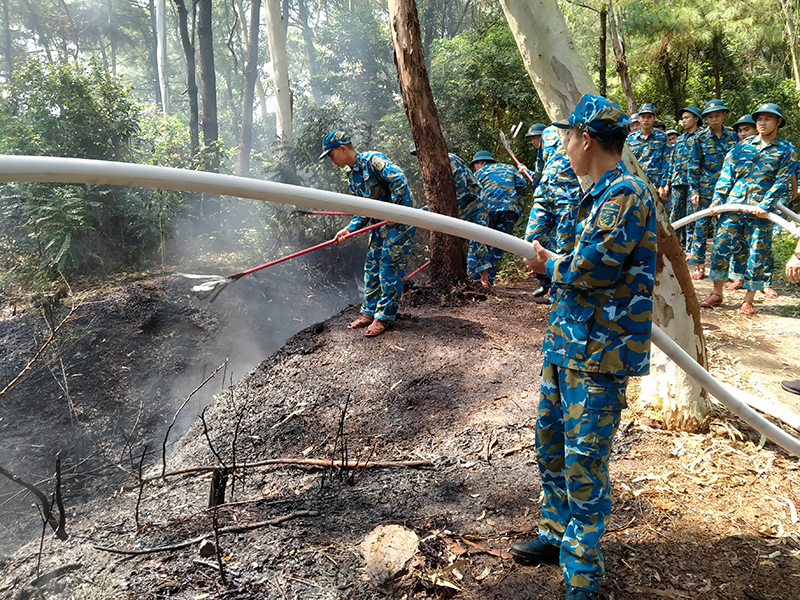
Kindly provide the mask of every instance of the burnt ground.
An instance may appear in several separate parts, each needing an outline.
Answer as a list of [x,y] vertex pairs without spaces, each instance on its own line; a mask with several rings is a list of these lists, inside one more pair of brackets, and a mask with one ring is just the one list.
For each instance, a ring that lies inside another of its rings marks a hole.
[[[532,302],[530,282],[507,284],[489,294],[467,289],[442,299],[421,286],[407,294],[399,321],[382,337],[368,340],[345,325],[357,315],[355,306],[295,334],[278,352],[252,346],[247,353],[268,357],[241,380],[222,389],[220,374],[209,382],[217,396],[201,422],[196,420],[167,454],[167,472],[197,465],[241,465],[227,481],[226,504],[213,511],[207,509],[212,474],[194,471],[148,481],[139,491],[137,465],[147,443],[144,478],[160,475],[163,427],[186,397],[169,383],[199,364],[189,391],[220,364],[220,354],[269,330],[268,314],[233,296],[220,308],[196,302],[179,279],[146,278],[121,284],[83,302],[83,328],[72,331],[61,354],[70,389],[37,394],[45,380],[65,380],[58,360],[49,361],[54,373],[40,368],[0,399],[0,461],[50,492],[53,456],[60,450],[64,464],[67,542],[45,533],[40,566],[35,499],[2,482],[2,537],[25,545],[4,545],[0,576],[0,597],[108,599],[203,598],[327,599],[400,598],[526,599],[563,597],[564,586],[557,568],[516,567],[506,552],[511,543],[535,536],[541,493],[533,449],[542,337],[549,307]],[[603,544],[608,574],[599,597],[617,600],[651,598],[794,600],[800,597],[800,533],[796,509],[800,502],[800,463],[769,443],[760,449],[758,434],[716,405],[707,435],[660,431],[649,407],[638,405],[634,381],[611,461],[615,511]],[[401,525],[421,539],[414,557],[379,591],[369,582],[359,545],[378,525]],[[713,342],[727,362],[710,366],[747,387],[727,349],[737,345],[756,353],[754,320],[722,326],[729,315],[716,311]],[[0,322],[6,373],[22,367],[37,347],[31,314]],[[299,316],[280,317],[287,326],[314,313],[288,281],[271,289]],[[427,461],[429,465],[344,469],[328,463],[345,457],[351,461]],[[200,557],[198,537],[214,535],[216,521],[219,556]],[[770,351],[797,360],[796,342],[770,339]],[[326,466],[281,463],[242,469],[241,463],[320,458]],[[791,314],[760,315],[761,322],[798,319]],[[186,415],[198,415],[200,405],[184,408]],[[145,552],[133,557],[109,550]]]

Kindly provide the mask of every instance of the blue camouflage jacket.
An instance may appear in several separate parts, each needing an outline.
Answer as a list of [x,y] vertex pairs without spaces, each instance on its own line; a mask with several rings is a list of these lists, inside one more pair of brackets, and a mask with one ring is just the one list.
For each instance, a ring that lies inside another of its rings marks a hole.
[[481,187],[475,175],[464,160],[458,156],[452,153],[448,153],[452,173],[454,178],[456,190],[456,194],[459,210],[459,217],[464,219],[466,215],[470,213],[477,208],[479,212],[485,212],[481,210],[484,200],[481,193]]
[[551,202],[558,206],[571,205],[577,204],[580,200],[582,192],[579,181],[571,166],[567,155],[556,128],[551,125],[544,130],[542,137],[542,144],[543,166],[539,183],[534,193],[534,202],[545,203]]
[[781,137],[776,137],[773,141],[762,148],[760,136],[756,135],[737,143],[726,157],[713,195],[712,206],[728,203],[744,203],[757,206],[768,211],[772,210],[777,202],[781,200],[789,193],[791,175],[795,172],[797,156],[795,146]]
[[[401,169],[389,161],[388,157],[378,152],[356,152],[354,165],[349,174],[349,190],[353,195],[416,208],[417,204],[410,191],[406,177]],[[354,231],[367,225],[371,218],[360,216],[354,216],[346,228],[350,231]],[[391,229],[397,229],[397,233],[403,233],[409,227],[401,224],[395,224],[387,227]]]
[[484,197],[489,206],[489,212],[512,211],[519,215],[520,211],[518,200],[526,191],[527,183],[521,174],[512,166],[499,163],[490,163],[478,170],[475,174],[481,186]]
[[556,287],[556,299],[551,308],[549,324],[543,343],[543,352],[550,363],[574,370],[605,373],[623,376],[646,374],[649,370],[652,320],[652,294],[654,286],[656,259],[656,217],[653,198],[646,183],[631,174],[621,162],[602,176],[583,198],[579,206],[575,247],[572,254],[556,256],[547,261],[547,271]]
[[692,152],[687,159],[688,183],[690,187],[690,194],[699,193],[703,198],[710,199],[713,194],[715,185],[719,177],[726,155],[738,141],[738,135],[725,126],[721,136],[717,137],[710,128],[706,127],[697,134]]
[[666,185],[669,168],[668,160],[669,156],[668,138],[665,132],[653,129],[649,137],[645,138],[640,130],[628,136],[627,140],[632,151],[653,185],[658,188]]
[[685,132],[680,135],[677,140],[675,145],[667,150],[667,155],[669,163],[669,172],[667,180],[671,186],[682,185],[689,185],[687,168],[689,157],[693,154],[696,137],[700,130],[700,128],[691,133]]

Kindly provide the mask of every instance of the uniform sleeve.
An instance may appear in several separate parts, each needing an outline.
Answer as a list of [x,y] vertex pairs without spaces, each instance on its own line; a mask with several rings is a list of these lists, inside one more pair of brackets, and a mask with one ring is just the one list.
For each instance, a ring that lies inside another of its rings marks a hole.
[[782,158],[773,184],[765,194],[758,206],[767,211],[773,210],[778,201],[782,199],[785,194],[790,191],[791,187],[790,181],[791,177],[794,172],[797,159],[795,147],[791,146]]
[[738,145],[732,151],[727,154],[718,180],[715,186],[711,206],[718,206],[725,203],[735,181],[735,162],[738,155]]
[[669,182],[668,177],[669,171],[668,150],[668,146],[666,142],[661,144],[660,152],[659,165],[660,180],[659,187],[663,187]]
[[558,255],[547,261],[548,274],[556,285],[584,289],[607,288],[614,287],[620,280],[626,259],[640,240],[646,235],[656,235],[652,232],[648,232],[648,221],[651,209],[642,197],[637,197],[633,190],[628,189],[627,194],[613,196],[605,201],[599,210],[594,223],[584,229],[584,232],[576,242],[575,251],[570,255]]
[[[350,222],[347,226],[347,229],[352,232],[357,230],[363,227],[365,223],[369,220],[369,218],[356,215],[357,216],[353,216]],[[351,195],[356,195],[356,188],[350,180],[349,185],[349,190]]]
[[410,194],[406,177],[400,168],[389,161],[373,157],[369,162],[369,169],[377,178],[385,182],[389,187],[391,194],[391,202],[395,204],[403,205],[405,197]]
[[519,171],[514,171],[514,175],[513,179],[516,192],[518,197],[522,198],[526,192],[528,183],[527,179],[523,177]]
[[697,139],[691,146],[687,155],[687,177],[690,195],[699,193],[700,173],[700,166],[703,154],[701,141]]

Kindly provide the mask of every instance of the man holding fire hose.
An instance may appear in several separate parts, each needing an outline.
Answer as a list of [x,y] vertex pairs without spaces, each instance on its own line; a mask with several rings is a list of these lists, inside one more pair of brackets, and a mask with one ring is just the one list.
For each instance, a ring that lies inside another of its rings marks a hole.
[[600,96],[584,95],[569,118],[556,124],[569,129],[566,150],[575,175],[589,177],[594,184],[577,206],[575,246],[569,254],[554,254],[534,240],[535,257],[524,262],[538,273],[545,269],[556,289],[556,299],[551,307],[549,324],[543,344],[544,361],[536,433],[537,460],[545,496],[537,540],[512,544],[511,555],[522,564],[560,564],[567,587],[566,600],[595,600],[605,568],[599,544],[611,514],[611,495],[608,464],[612,441],[624,406],[628,376],[646,374],[649,370],[652,317],[652,300],[656,262],[656,219],[654,201],[647,184],[630,173],[620,160],[631,121],[619,106]]
[[[402,293],[403,282],[416,228],[399,223],[386,224],[372,231],[365,261],[365,290],[360,316],[347,326],[352,329],[366,328],[364,335],[369,338],[381,335],[396,318]],[[349,167],[349,190],[354,195],[417,208],[403,171],[378,152],[355,152],[349,135],[341,131],[332,131],[323,138],[323,151],[319,159],[329,156],[333,164],[340,168]],[[346,227],[336,233],[334,239],[337,243],[342,242],[347,234],[361,228],[370,220],[366,217],[354,216]]]

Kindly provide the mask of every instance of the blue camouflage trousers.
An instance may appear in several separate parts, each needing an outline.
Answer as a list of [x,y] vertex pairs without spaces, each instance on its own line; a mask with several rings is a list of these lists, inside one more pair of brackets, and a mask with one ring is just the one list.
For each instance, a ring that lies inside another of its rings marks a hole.
[[772,237],[773,227],[770,221],[739,213],[723,213],[718,220],[709,276],[712,281],[721,281],[727,279],[729,268],[733,271],[732,277],[743,280],[743,288],[747,290],[762,290],[768,281],[767,270],[772,253]]
[[364,266],[364,278],[365,286],[364,297],[360,312],[366,315],[382,321],[394,321],[397,315],[407,266],[413,243],[416,228],[398,224],[383,226],[371,231],[370,240]]
[[[504,233],[511,234],[518,217],[517,213],[513,211],[498,211],[489,213],[487,225],[490,228]],[[503,256],[503,250],[488,245],[486,257],[490,265],[488,269],[487,268],[489,283],[493,284]]]
[[[489,269],[491,266],[487,257],[487,247],[483,244],[471,240],[468,242],[467,263],[467,269],[468,279],[473,280],[479,280],[482,271]],[[480,203],[474,202],[465,210],[460,212],[460,218],[469,222],[484,226],[486,226],[488,214],[486,210],[481,208]]]
[[[693,213],[693,207],[689,200],[689,185],[674,185],[670,187],[669,198],[669,204],[672,206],[669,212],[670,218],[670,222],[673,223],[678,220]],[[693,229],[690,224],[677,230],[676,234],[682,246],[686,249],[691,249]]]
[[[704,217],[685,227],[693,227],[694,231],[691,246],[691,252],[690,263],[695,264],[704,265],[706,256],[707,237],[712,230],[714,219],[713,217]],[[707,209],[711,203],[712,197],[701,193],[696,211]]]
[[560,560],[565,582],[571,586],[596,590],[605,573],[604,563],[599,544],[609,521],[612,507],[608,464],[612,441],[618,426],[622,409],[626,406],[625,395],[627,377],[573,370],[554,365],[546,361],[542,370],[540,399],[536,429],[537,460],[545,497],[539,529],[539,539],[561,547]]

